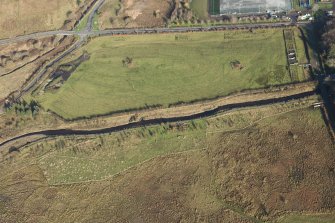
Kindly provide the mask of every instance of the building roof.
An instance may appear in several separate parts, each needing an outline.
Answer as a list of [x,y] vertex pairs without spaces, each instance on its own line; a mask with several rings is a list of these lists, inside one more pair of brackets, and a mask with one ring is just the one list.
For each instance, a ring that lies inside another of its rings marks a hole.
[[291,9],[291,0],[220,0],[220,13],[223,14],[232,14],[236,13],[240,14],[245,13],[263,13],[269,11],[287,11]]

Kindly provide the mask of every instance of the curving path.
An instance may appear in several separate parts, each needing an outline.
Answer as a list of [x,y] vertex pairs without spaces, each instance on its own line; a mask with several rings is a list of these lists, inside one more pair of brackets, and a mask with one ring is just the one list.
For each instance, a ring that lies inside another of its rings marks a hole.
[[93,30],[93,26],[94,18],[97,13],[97,12],[101,7],[105,1],[106,0],[97,0],[97,2],[96,2],[91,10],[91,13],[89,14],[88,21],[86,26],[86,30],[87,32],[91,32]]
[[181,116],[169,118],[162,118],[146,120],[142,120],[137,122],[133,122],[126,124],[118,126],[101,129],[91,130],[84,130],[62,129],[53,129],[33,132],[21,135],[7,140],[0,143],[0,148],[12,142],[17,141],[21,139],[27,139],[28,137],[35,136],[43,135],[47,137],[52,136],[69,136],[73,135],[77,136],[84,135],[91,135],[111,133],[121,131],[128,129],[161,124],[162,123],[168,123],[185,121],[203,118],[216,115],[220,112],[226,111],[234,109],[239,109],[248,107],[261,106],[277,103],[287,102],[287,101],[300,99],[317,94],[315,91],[308,91],[310,92],[305,92],[288,96],[277,98],[267,99],[247,102],[231,104],[221,106],[214,109],[191,115],[185,116]]

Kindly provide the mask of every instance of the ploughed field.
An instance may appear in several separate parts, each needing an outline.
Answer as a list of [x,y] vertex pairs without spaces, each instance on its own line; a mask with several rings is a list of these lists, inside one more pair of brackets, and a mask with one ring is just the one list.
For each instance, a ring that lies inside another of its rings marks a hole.
[[291,82],[286,63],[285,47],[282,29],[271,30],[237,31],[179,34],[172,34],[104,37],[93,39],[83,48],[77,51],[76,55],[66,60],[77,59],[85,50],[89,54],[90,59],[82,63],[72,74],[59,89],[45,92],[37,98],[44,107],[68,119],[106,114],[156,105],[167,106],[182,102],[189,102],[221,96],[247,89],[260,88],[273,85]]
[[172,123],[129,130],[105,135],[85,137],[56,137],[34,143],[20,150],[11,149],[9,155],[1,150],[0,175],[0,219],[4,222],[173,222],[242,222],[246,223],[259,222],[334,222],[334,216],[331,212],[335,208],[334,147],[319,110],[311,108],[314,99],[297,101],[252,109],[235,111],[213,117],[181,123]]

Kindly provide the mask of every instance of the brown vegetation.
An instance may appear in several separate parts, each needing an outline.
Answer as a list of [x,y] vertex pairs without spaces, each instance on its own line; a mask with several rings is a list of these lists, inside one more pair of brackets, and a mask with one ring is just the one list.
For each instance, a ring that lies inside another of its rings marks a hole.
[[110,28],[127,27],[150,27],[163,26],[167,21],[171,13],[174,8],[174,0],[106,0],[105,4],[101,8],[99,18],[101,23],[99,28],[106,29]]
[[[42,112],[34,117],[34,121],[33,122],[29,116],[18,117],[10,113],[8,113],[0,118],[0,128],[1,132],[0,137],[0,141],[4,141],[9,138],[29,132],[58,128],[61,129],[65,128],[76,129],[98,129],[123,125],[133,121],[135,115],[136,120],[147,120],[161,118],[166,118],[186,116],[203,112],[225,105],[250,101],[262,100],[277,97],[283,97],[299,93],[313,91],[315,88],[315,82],[307,82],[309,83],[304,83],[279,87],[274,87],[271,89],[265,89],[248,91],[230,96],[207,101],[202,101],[191,104],[185,104],[173,106],[169,108],[159,108],[136,111],[93,118],[73,121],[66,121],[49,113]],[[5,123],[13,119],[16,121],[9,125],[5,125]],[[316,101],[312,97],[311,101]]]
[[[20,90],[20,89],[32,75],[36,74],[42,66],[69,47],[74,41],[76,37],[65,37],[61,39],[51,37],[40,40],[32,40],[27,42],[14,44],[13,46],[8,46],[5,48],[3,48],[5,53],[7,48],[10,56],[13,52],[20,51],[22,48],[23,50],[31,53],[26,56],[22,62],[20,59],[14,63],[7,63],[3,69],[8,69],[9,73],[3,76],[0,75],[0,102],[2,101],[12,93]],[[36,49],[34,45],[30,45],[29,42],[37,42],[36,48],[41,43],[41,52]],[[15,59],[12,57],[7,57],[6,61],[12,61]]]
[[[35,160],[43,155],[43,148],[19,152],[14,149],[12,158],[1,165],[0,198],[1,211],[0,216],[3,222],[48,222],[218,222],[258,222],[266,220],[272,221],[283,214],[293,212],[303,212],[316,213],[335,209],[334,147],[318,110],[302,109],[293,112],[267,118],[245,129],[228,132],[207,132],[205,140],[207,147],[201,147],[202,143],[188,151],[157,157],[118,174],[108,180],[53,186],[49,186],[44,171]],[[99,150],[114,154],[110,147],[81,147],[77,154],[95,153]],[[213,122],[208,121],[207,126],[220,126],[226,121],[217,116]],[[138,140],[130,131],[126,140],[134,140],[134,146]],[[168,131],[175,131],[183,137],[185,129],[173,129]],[[136,150],[136,146],[131,148]]]
[[0,50],[1,54],[0,59],[0,76],[8,75],[15,70],[35,60],[42,55],[47,52],[54,48],[60,40],[62,38],[53,36],[55,37],[48,37],[40,39],[32,39],[25,42],[20,42],[13,44],[8,45],[0,46]]
[[77,21],[81,18],[83,13],[84,13],[94,0],[82,0],[78,1],[72,0],[71,1],[65,0],[38,0],[40,1],[32,0],[2,0],[0,7],[0,38],[5,38],[41,31],[53,30],[62,28],[63,29],[72,29]]

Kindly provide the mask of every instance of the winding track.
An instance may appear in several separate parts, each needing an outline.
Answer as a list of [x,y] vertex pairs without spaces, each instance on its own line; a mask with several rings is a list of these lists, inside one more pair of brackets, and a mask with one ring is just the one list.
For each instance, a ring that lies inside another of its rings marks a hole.
[[315,95],[316,91],[309,91],[288,96],[277,98],[268,99],[239,103],[224,105],[211,110],[206,111],[198,113],[191,115],[183,116],[168,118],[162,118],[138,121],[118,126],[100,129],[92,130],[84,130],[62,129],[53,129],[33,132],[18,136],[7,140],[0,143],[0,148],[5,145],[12,142],[30,137],[35,136],[43,135],[48,137],[53,136],[74,136],[103,134],[117,132],[122,131],[128,129],[136,128],[145,126],[158,125],[162,123],[169,123],[185,121],[203,118],[206,117],[213,116],[221,112],[237,109],[245,108],[250,107],[270,105],[276,103],[282,103],[287,101],[300,99],[314,95]]

